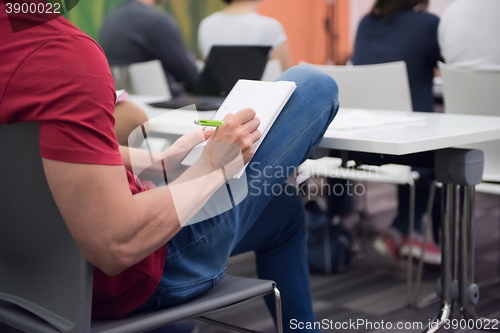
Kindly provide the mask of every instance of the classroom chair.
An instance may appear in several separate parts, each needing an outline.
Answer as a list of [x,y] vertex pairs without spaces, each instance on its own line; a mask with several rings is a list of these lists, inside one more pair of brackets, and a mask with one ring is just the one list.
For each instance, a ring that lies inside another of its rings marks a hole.
[[[316,65],[311,66],[335,79],[339,87],[339,100],[342,108],[376,109],[383,110],[399,111],[403,113],[412,112],[412,105],[410,89],[406,65],[403,61],[382,64],[350,66]],[[329,157],[325,157],[315,160],[309,160],[300,167],[302,171],[313,177],[329,177],[364,182],[370,181],[388,183],[399,185],[410,185],[409,205],[410,209],[409,224],[410,233],[409,238],[413,240],[415,196],[415,182],[419,179],[420,175],[407,166],[398,165],[370,166],[364,165],[358,166],[352,161],[343,161],[339,158]],[[412,256],[408,256],[407,269],[407,296],[409,305],[415,305]],[[424,218],[426,221],[431,213],[432,205],[430,203]],[[433,199],[434,188],[431,188],[429,200]],[[424,223],[424,234],[427,233],[428,223]],[[412,242],[410,242],[410,253],[413,252]]]
[[167,79],[161,63],[159,60],[150,61],[121,66],[115,65],[111,66],[111,71],[115,81],[115,85],[116,89],[124,89],[131,94],[162,97],[169,100],[172,97]]
[[403,60],[389,63],[369,65],[344,66],[324,65],[310,65],[318,70],[333,77],[337,82],[339,89],[339,100],[342,108],[376,109],[383,110],[406,111],[413,111],[406,64]]
[[28,333],[133,333],[146,331],[183,319],[199,317],[205,321],[242,332],[247,330],[206,318],[205,315],[268,294],[275,294],[278,332],[282,333],[281,303],[279,292],[274,282],[270,281],[227,276],[209,292],[185,304],[168,309],[145,313],[118,320],[91,320],[91,308],[93,268],[85,259],[74,242],[57,208],[47,183],[39,154],[38,135],[38,123],[17,123],[10,125],[0,125],[0,196],[0,287],[0,322]]
[[274,60],[269,60],[267,64],[262,77],[262,81],[267,81],[272,82],[276,81],[283,72],[283,70],[281,62],[279,59],[272,59]]
[[[500,95],[497,88],[500,87],[500,71],[483,71],[457,67],[439,62],[439,66],[443,83],[443,93],[445,112],[452,114],[462,114],[492,116],[500,116]],[[476,192],[489,194],[500,195],[500,171],[498,167],[500,164],[500,140],[497,140],[460,147],[463,148],[478,149],[484,151],[484,165],[483,182],[475,187]],[[499,261],[498,272],[498,278],[482,286],[500,283],[500,263]],[[416,293],[418,296],[421,277],[421,271],[419,270],[417,276],[417,284]]]
[[[443,80],[444,104],[446,113],[479,115],[490,116],[500,116],[500,96],[499,92],[500,82],[500,71],[476,71],[464,68],[459,68],[439,62],[439,66]],[[476,191],[500,195],[500,170],[498,166],[500,165],[500,140],[466,146],[468,148],[484,150],[485,158],[485,164],[483,178],[483,183],[476,187]]]

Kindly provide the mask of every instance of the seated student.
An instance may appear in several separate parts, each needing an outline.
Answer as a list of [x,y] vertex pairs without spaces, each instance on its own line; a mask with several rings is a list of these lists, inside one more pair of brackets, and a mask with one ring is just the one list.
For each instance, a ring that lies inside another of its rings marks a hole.
[[[56,203],[73,238],[88,261],[94,266],[93,303],[93,318],[121,318],[133,312],[169,307],[185,302],[209,290],[223,278],[229,256],[248,251],[256,251],[258,277],[276,280],[282,294],[284,327],[292,319],[307,322],[314,321],[310,294],[306,252],[306,233],[302,204],[298,195],[266,195],[263,187],[283,184],[291,172],[291,166],[297,166],[318,144],[338,109],[337,86],[331,78],[307,67],[295,67],[283,74],[281,80],[296,81],[298,87],[255,155],[253,145],[261,136],[258,130],[259,120],[250,108],[227,116],[223,125],[214,131],[196,131],[181,138],[165,153],[156,157],[180,161],[193,144],[210,137],[210,142],[201,159],[169,185],[149,190],[131,171],[130,150],[118,145],[113,131],[115,95],[112,78],[104,54],[95,42],[61,16],[36,27],[36,14],[21,17],[25,25],[33,15],[34,27],[13,34],[6,12],[0,14],[0,97],[0,124],[37,121],[40,129],[40,152],[46,177]],[[252,189],[261,189],[262,195],[250,194],[233,209],[196,224],[184,225],[235,171],[233,156],[215,148],[221,146],[236,147],[243,159],[239,163],[253,162],[247,170],[247,181],[252,183]],[[281,172],[268,173],[261,170],[271,167]],[[273,303],[268,299],[269,310],[274,311]]]
[[446,63],[459,67],[464,67],[476,70],[483,70],[500,71],[500,40],[499,36],[500,26],[500,21],[497,16],[500,12],[500,1],[494,0],[456,0],[447,7],[444,12],[439,25],[439,42],[442,54]]
[[162,2],[162,0],[126,0],[115,8],[105,17],[99,38],[99,43],[105,52],[110,65],[125,65],[159,59],[164,69],[173,97],[178,96],[186,91],[193,91],[198,77],[198,71],[193,57],[186,48],[173,18],[167,13],[159,13],[153,8],[154,4]]
[[[377,0],[370,13],[363,18],[358,27],[353,58],[353,65],[377,64],[402,60],[406,62],[413,106],[414,111],[433,112],[434,108],[432,91],[434,71],[440,58],[440,52],[437,40],[438,17],[426,12],[429,0]],[[394,220],[390,232],[375,241],[375,249],[392,261],[401,255],[412,255],[418,258],[423,249],[425,262],[431,264],[439,264],[441,259],[440,250],[435,244],[427,243],[425,249],[422,248],[421,237],[423,216],[426,210],[430,186],[434,177],[433,170],[418,168],[421,177],[416,184],[415,231],[418,233],[413,245],[413,253],[410,254],[408,237],[409,231],[409,207],[408,203],[409,193],[408,186],[399,186],[398,193],[399,207],[397,216]]]
[[281,24],[275,19],[257,14],[257,7],[260,0],[222,0],[229,5],[223,10],[213,14],[203,20],[200,25],[198,33],[198,41],[199,49],[205,59],[208,55],[213,45],[268,45],[274,47],[270,59],[279,59],[284,70],[288,69],[291,65],[291,57],[286,34]]

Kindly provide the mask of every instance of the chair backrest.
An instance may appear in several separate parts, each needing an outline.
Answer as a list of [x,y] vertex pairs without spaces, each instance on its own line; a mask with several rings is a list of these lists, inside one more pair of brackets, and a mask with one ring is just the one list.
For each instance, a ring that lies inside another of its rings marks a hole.
[[[92,267],[83,257],[73,240],[64,222],[54,201],[46,180],[39,152],[38,123],[18,123],[10,125],[0,125],[0,268],[0,300],[13,306],[24,308],[63,333],[89,332],[90,327],[92,279]],[[16,319],[6,318],[5,308],[0,307],[0,321],[11,321]]]
[[403,111],[413,111],[406,63],[403,61],[372,65],[343,66],[325,65],[311,65],[317,69],[333,77],[336,81],[339,87],[339,99],[341,107],[352,108],[373,109]]
[[[446,113],[461,114],[468,114],[494,116],[500,116],[500,71],[480,71],[456,67],[442,63],[438,63],[443,81],[443,94]],[[500,171],[497,166],[500,165],[500,141],[493,141],[467,146],[483,150],[485,154],[485,166],[483,179],[491,181],[500,181]]]
[[198,73],[200,73],[204,70],[205,66],[205,62],[203,60],[197,59],[196,59],[195,63],[198,70]]
[[274,60],[269,60],[264,71],[263,78],[262,76],[262,81],[268,81],[272,82],[276,80],[283,72],[283,70],[281,62],[279,59],[272,59]]
[[124,89],[133,94],[164,97],[167,99],[171,99],[171,94],[167,79],[161,63],[158,59],[151,61],[145,62],[122,66],[111,66],[111,71],[114,77],[116,89]]

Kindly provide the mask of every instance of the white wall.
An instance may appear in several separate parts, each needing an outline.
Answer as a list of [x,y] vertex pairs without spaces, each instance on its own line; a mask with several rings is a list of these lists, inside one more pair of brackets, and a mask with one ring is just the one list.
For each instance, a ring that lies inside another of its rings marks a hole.
[[[351,46],[353,43],[355,38],[357,27],[362,17],[368,13],[374,4],[375,0],[350,0],[350,32]],[[430,0],[430,4],[429,11],[439,16],[441,15],[447,5],[454,0]]]

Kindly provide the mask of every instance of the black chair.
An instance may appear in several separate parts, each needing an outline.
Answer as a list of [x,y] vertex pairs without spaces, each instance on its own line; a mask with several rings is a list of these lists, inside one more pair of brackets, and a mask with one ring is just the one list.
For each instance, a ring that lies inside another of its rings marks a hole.
[[196,318],[242,332],[250,331],[203,317],[208,313],[229,307],[248,300],[270,294],[275,294],[278,332],[282,333],[281,302],[279,292],[274,282],[269,281],[228,276],[209,292],[194,300],[174,308],[136,315],[119,320],[91,320],[92,280],[93,268],[85,259],[74,242],[58,210],[46,181],[39,152],[37,123],[18,123],[10,125],[0,125],[0,322],[29,333],[124,333],[143,332],[183,319]]

